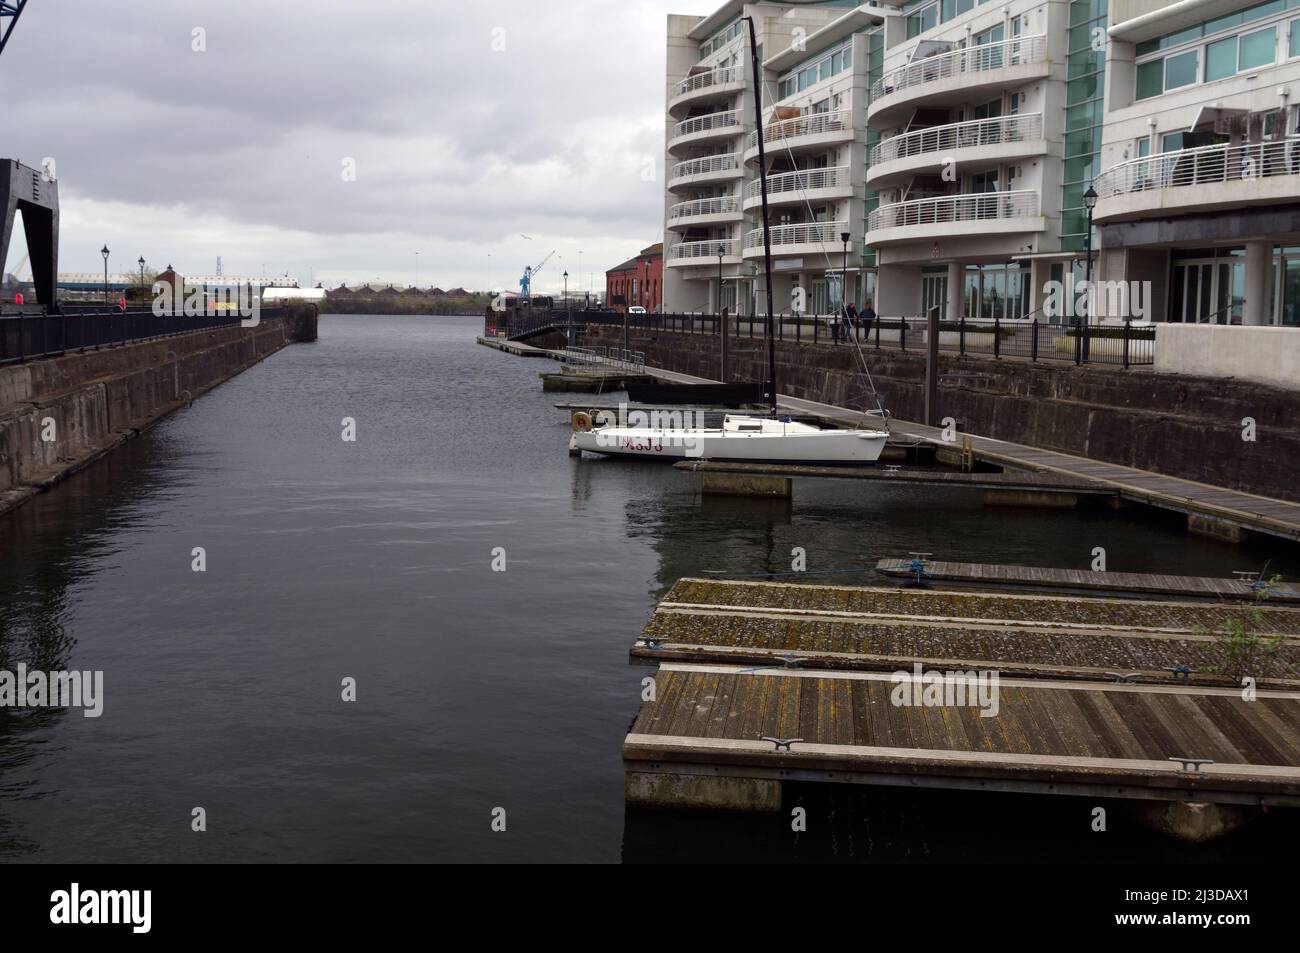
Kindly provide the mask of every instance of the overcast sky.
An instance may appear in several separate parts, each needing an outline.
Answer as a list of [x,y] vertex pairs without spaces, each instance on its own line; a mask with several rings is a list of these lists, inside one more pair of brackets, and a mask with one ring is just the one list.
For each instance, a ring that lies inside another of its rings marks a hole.
[[[549,291],[567,268],[572,290],[589,282],[603,288],[603,271],[661,238],[665,14],[706,14],[713,0],[555,0],[551,2],[414,0],[227,2],[215,0],[31,0],[0,60],[4,115],[0,117],[0,154],[38,167],[45,156],[55,158],[61,205],[61,271],[102,272],[101,245],[111,248],[111,272],[134,270],[141,254],[153,268],[173,264],[184,274],[211,274],[220,254],[226,274],[281,274],[333,284],[371,282],[513,289],[524,267],[557,250],[537,286]],[[20,239],[5,266],[12,271],[25,251]],[[355,160],[355,181],[347,181],[347,160]]]

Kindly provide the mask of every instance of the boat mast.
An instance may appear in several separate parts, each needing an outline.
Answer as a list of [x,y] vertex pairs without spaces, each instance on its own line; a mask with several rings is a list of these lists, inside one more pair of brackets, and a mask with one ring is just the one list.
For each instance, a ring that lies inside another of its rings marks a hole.
[[771,268],[770,237],[768,222],[768,201],[762,108],[762,80],[757,51],[755,26],[753,16],[745,16],[748,26],[754,83],[754,104],[757,127],[759,177],[761,192],[762,226],[766,304],[766,329],[768,340],[768,351],[770,402],[771,417],[777,417],[777,394],[775,348],[775,330],[773,314],[773,298]]

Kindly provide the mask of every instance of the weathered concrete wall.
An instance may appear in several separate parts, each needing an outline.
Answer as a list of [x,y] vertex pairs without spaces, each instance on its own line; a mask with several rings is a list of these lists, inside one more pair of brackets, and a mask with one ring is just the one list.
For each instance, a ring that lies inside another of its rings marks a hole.
[[[1300,485],[1293,477],[1300,467],[1300,392],[1238,380],[1218,380],[1112,368],[940,355],[941,375],[962,375],[940,387],[939,416],[952,416],[965,431],[1285,499],[1300,500]],[[778,375],[782,392],[839,405],[853,405],[852,396],[866,392],[851,346],[777,344]],[[864,347],[871,373],[889,411],[901,419],[920,421],[923,417],[924,355]],[[716,337],[659,333],[634,335],[630,346],[646,352],[649,364],[716,380],[719,375],[719,342]],[[766,352],[759,341],[745,338],[733,345],[731,380],[760,380],[766,376]],[[613,329],[592,329],[584,344],[617,344]],[[1243,418],[1255,420],[1255,441],[1243,440]]]
[[12,508],[134,436],[160,418],[293,341],[316,340],[315,306],[290,308],[280,317],[265,319],[255,328],[230,327],[203,331],[0,368],[0,513]]
[[1300,391],[1300,329],[1262,326],[1167,324],[1158,325],[1155,368],[1157,372],[1219,378],[1234,378]]

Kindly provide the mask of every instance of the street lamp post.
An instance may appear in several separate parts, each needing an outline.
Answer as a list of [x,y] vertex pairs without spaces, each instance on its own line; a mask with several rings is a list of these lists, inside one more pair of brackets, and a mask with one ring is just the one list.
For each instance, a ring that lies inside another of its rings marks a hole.
[[[841,317],[847,324],[847,269],[848,253],[847,246],[851,236],[851,232],[845,231],[840,235],[843,246],[843,261],[841,277]],[[855,333],[851,323],[846,329],[851,334]]]
[[727,246],[723,243],[719,243],[717,252],[718,258],[718,276],[717,309],[718,317],[721,322],[721,378],[724,383],[728,382],[729,321],[722,304],[723,288],[723,261]]
[[106,245],[101,249],[101,253],[104,263],[104,282],[103,286],[104,300],[106,307],[109,303],[108,296],[108,263],[110,252]]
[[1098,195],[1091,185],[1082,197],[1087,213],[1087,230],[1085,238],[1085,245],[1087,257],[1085,279],[1088,284],[1089,293],[1091,292],[1093,215]]
[[141,284],[142,292],[145,287],[145,278],[144,273],[145,261],[142,255],[138,260],[138,264],[140,268]]
[[1082,361],[1087,362],[1089,355],[1088,327],[1092,319],[1092,303],[1096,300],[1093,292],[1091,279],[1093,250],[1092,246],[1093,214],[1098,195],[1091,184],[1082,199],[1087,212],[1087,229],[1085,237],[1086,260],[1085,269],[1085,280],[1087,291],[1085,314],[1080,333],[1081,335],[1080,350]]
[[564,305],[567,319],[566,338],[571,346],[574,342],[573,337],[572,314],[569,304],[567,292],[567,280],[569,275],[566,269],[563,273],[564,289]]

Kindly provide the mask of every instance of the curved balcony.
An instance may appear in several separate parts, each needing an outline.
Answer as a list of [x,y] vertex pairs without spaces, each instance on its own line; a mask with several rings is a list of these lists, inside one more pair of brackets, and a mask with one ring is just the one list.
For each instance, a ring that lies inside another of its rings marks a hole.
[[728,153],[679,162],[670,168],[667,184],[668,190],[673,191],[700,186],[705,184],[731,181],[740,177],[743,172],[740,153]]
[[976,172],[1008,162],[1045,154],[1048,148],[1043,133],[1043,113],[1030,113],[955,123],[922,129],[886,139],[871,150],[866,182],[877,188],[900,183],[923,171],[931,171],[951,159],[965,172]]
[[668,139],[668,148],[670,152],[688,145],[737,137],[743,130],[740,110],[728,110],[695,117],[676,124],[671,130]]
[[[851,141],[855,138],[851,114],[847,109],[833,112],[815,113],[767,124],[764,128],[764,145],[769,154],[776,149],[796,153],[822,150],[831,145]],[[747,139],[744,157],[746,163],[756,161],[758,156],[758,132],[754,131]]]
[[1271,141],[1239,145],[1219,144],[1170,152],[1129,160],[1107,169],[1095,178],[1093,186],[1098,195],[1093,221],[1121,221],[1153,216],[1202,212],[1245,206],[1293,203],[1300,199],[1300,135]]
[[745,85],[744,73],[738,65],[705,71],[687,76],[672,89],[668,105],[670,115],[677,116],[687,108],[715,100],[728,99],[743,90]]
[[869,124],[879,128],[895,123],[919,107],[929,105],[956,104],[978,99],[988,92],[1029,82],[1050,74],[1046,37],[1040,35],[1017,37],[1003,42],[976,45],[926,57],[885,73],[872,84],[867,116]]
[[[847,221],[772,226],[770,230],[770,243],[773,256],[783,256],[807,254],[817,256],[816,267],[825,267],[824,255],[843,256],[845,246],[840,237],[842,233],[850,230]],[[750,230],[745,236],[743,254],[745,258],[761,257],[763,253],[763,229]],[[853,254],[856,244],[851,240],[848,244],[849,253]],[[839,257],[832,257],[832,262],[839,262]]]
[[667,214],[666,226],[671,229],[682,229],[704,225],[729,223],[741,220],[743,216],[740,201],[736,196],[722,196],[681,202],[670,207]]
[[668,245],[665,267],[717,265],[720,247],[724,253],[722,259],[723,264],[739,264],[741,260],[738,248],[739,242],[735,239],[715,239],[711,240],[682,242]]
[[1035,190],[950,195],[912,200],[881,206],[868,215],[867,242],[873,246],[894,242],[970,236],[1044,231],[1046,224],[1039,212],[1039,193]]
[[[851,198],[854,192],[850,177],[850,165],[828,168],[804,170],[768,176],[767,185],[769,206],[833,199]],[[761,182],[756,179],[746,185],[744,204],[745,211],[762,206]]]

